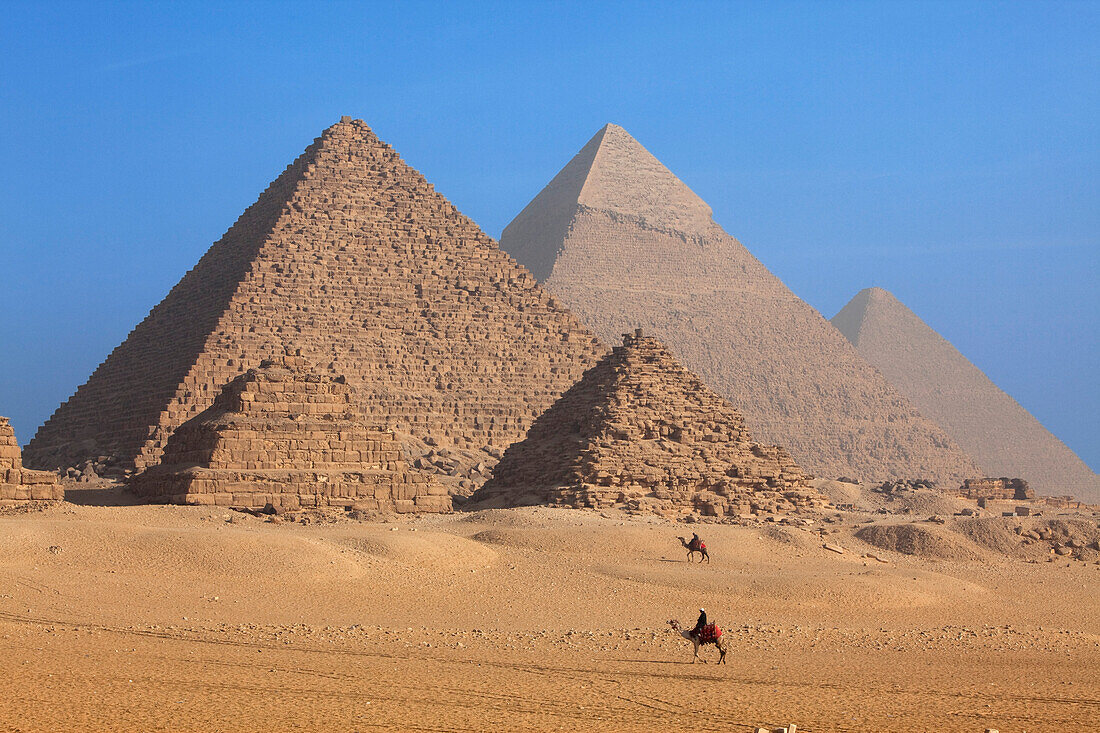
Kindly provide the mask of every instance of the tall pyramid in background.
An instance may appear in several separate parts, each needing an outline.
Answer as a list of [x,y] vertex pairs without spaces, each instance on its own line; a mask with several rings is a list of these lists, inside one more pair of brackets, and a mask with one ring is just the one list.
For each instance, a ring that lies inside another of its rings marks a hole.
[[1021,477],[1042,493],[1058,495],[1071,493],[1086,501],[1100,503],[1100,477],[1020,405],[1000,389],[955,348],[890,293],[877,287],[861,290],[831,321],[856,349],[926,416],[941,426],[979,463],[987,476]]
[[360,121],[344,118],[317,138],[259,198],[39,430],[25,451],[29,464],[46,467],[68,465],[96,455],[111,455],[139,469],[158,463],[172,430],[210,406],[225,383],[266,359],[294,352],[326,371],[345,375],[366,422],[410,436],[460,448],[507,447],[606,350],[573,316],[553,302],[531,277]]
[[854,476],[867,480],[894,477],[928,477],[949,483],[981,473],[977,466],[942,429],[921,416],[820,314],[793,294],[752,255],[712,220],[710,207],[619,126],[608,125],[599,131],[502,233],[501,246],[532,271],[547,288],[606,342],[637,326],[664,341],[683,364],[742,410],[752,434],[760,441],[785,446],[803,468],[823,477]]

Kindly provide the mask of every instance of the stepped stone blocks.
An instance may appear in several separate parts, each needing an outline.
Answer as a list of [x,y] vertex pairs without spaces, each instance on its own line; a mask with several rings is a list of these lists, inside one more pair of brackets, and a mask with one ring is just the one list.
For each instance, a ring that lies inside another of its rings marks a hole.
[[434,512],[451,510],[451,497],[430,475],[409,470],[401,455],[401,449],[392,432],[365,427],[345,378],[319,373],[299,356],[267,361],[230,381],[207,410],[177,428],[168,441],[162,461],[133,478],[129,487],[140,496],[164,502],[243,507],[285,507],[332,505],[401,512]]
[[607,343],[636,324],[665,342],[676,357],[721,395],[736,402],[757,438],[784,445],[805,469],[823,477],[856,476],[866,481],[927,476],[950,486],[982,471],[939,427],[920,415],[819,313],[797,297],[740,244],[713,221],[710,208],[619,126],[603,127],[503,232],[500,245],[537,276],[541,283]]
[[64,491],[58,480],[57,474],[51,471],[36,471],[23,468],[20,448],[8,418],[0,416],[0,501],[47,500],[64,500]]
[[110,455],[139,470],[157,464],[174,430],[209,407],[225,383],[269,357],[298,352],[324,372],[345,374],[355,403],[369,422],[383,424],[421,446],[424,440],[478,453],[485,446],[502,449],[523,435],[528,426],[606,350],[569,312],[555,303],[533,278],[360,121],[346,118],[328,129],[274,182],[64,405],[42,426],[27,448],[27,460],[44,467],[76,464],[89,456]]
[[862,357],[880,371],[925,416],[934,421],[977,461],[986,475],[1021,476],[1042,493],[1072,493],[1087,501],[1100,502],[1100,477],[1015,400],[997,387],[989,378],[954,347],[889,292],[876,287],[860,291],[831,321],[856,348]]
[[526,439],[509,447],[493,471],[493,477],[472,496],[475,506],[547,503],[579,507],[620,507],[675,516],[691,512],[720,517],[751,513],[786,512],[822,507],[826,502],[809,484],[809,478],[783,448],[753,442],[738,410],[677,362],[663,343],[638,331],[623,336],[623,343],[588,372],[530,427]]
[[971,499],[1002,500],[1029,500],[1035,498],[1035,493],[1029,487],[1027,482],[1018,478],[980,478],[965,480],[957,492],[959,497]]

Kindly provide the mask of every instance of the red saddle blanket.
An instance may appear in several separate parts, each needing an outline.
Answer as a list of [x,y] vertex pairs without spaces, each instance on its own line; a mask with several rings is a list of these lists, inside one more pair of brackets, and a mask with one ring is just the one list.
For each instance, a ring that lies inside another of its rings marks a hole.
[[689,542],[689,549],[694,550],[692,551],[706,550],[706,545],[701,540],[697,542],[693,540],[694,541]]
[[723,633],[721,629],[717,627],[715,623],[711,623],[704,626],[700,632],[699,637],[701,643],[715,642]]

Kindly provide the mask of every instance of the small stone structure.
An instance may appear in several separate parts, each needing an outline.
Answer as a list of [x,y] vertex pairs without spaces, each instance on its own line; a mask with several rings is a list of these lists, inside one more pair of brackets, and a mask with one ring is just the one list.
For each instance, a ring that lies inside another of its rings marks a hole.
[[45,500],[64,500],[64,490],[59,483],[57,474],[51,471],[36,471],[23,468],[20,448],[8,418],[0,416],[0,501]]
[[409,470],[393,432],[366,428],[344,377],[321,374],[299,356],[268,360],[228,383],[209,409],[179,427],[167,443],[164,461],[133,478],[130,489],[143,497],[162,502],[247,507],[350,506],[372,510],[407,512],[438,512],[451,510],[451,496],[427,474]]
[[510,447],[495,468],[491,479],[473,495],[474,504],[503,505],[547,503],[579,507],[621,507],[676,516],[690,512],[719,517],[746,513],[785,512],[825,505],[825,500],[809,486],[809,479],[783,448],[753,443],[738,411],[677,362],[660,340],[642,335],[640,328],[590,370],[532,425],[525,440]]
[[1018,478],[1003,478],[988,478],[966,479],[958,491],[958,496],[970,499],[1003,500],[1025,500],[1034,499],[1035,495],[1025,480]]

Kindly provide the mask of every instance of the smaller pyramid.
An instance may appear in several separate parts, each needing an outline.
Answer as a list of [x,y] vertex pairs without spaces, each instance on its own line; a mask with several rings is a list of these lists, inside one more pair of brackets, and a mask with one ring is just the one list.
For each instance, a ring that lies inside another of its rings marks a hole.
[[319,373],[302,357],[290,356],[266,361],[229,382],[215,399],[213,405],[178,428],[167,442],[163,462],[135,476],[130,485],[133,492],[152,500],[173,503],[250,507],[351,506],[395,512],[435,512],[451,510],[451,500],[445,488],[433,483],[428,475],[409,470],[393,432],[368,428],[356,408],[346,378]]
[[59,483],[57,474],[51,471],[36,471],[23,468],[21,451],[9,419],[5,417],[0,417],[0,502],[32,500],[64,500],[64,491]]
[[1072,494],[1087,502],[1100,502],[1100,477],[1021,405],[1000,389],[974,364],[891,293],[881,288],[866,288],[858,293],[830,322],[854,345],[859,354],[877,370],[926,417],[936,423],[976,461],[986,476],[1020,476],[1040,493],[1057,495]]
[[502,506],[539,503],[598,508],[613,506],[672,515],[694,512],[711,516],[784,512],[824,505],[825,500],[810,487],[808,477],[783,448],[753,443],[739,411],[676,361],[662,341],[642,335],[641,329],[623,336],[623,344],[601,360],[532,425],[525,439],[507,449],[488,482],[472,496],[475,504]]

